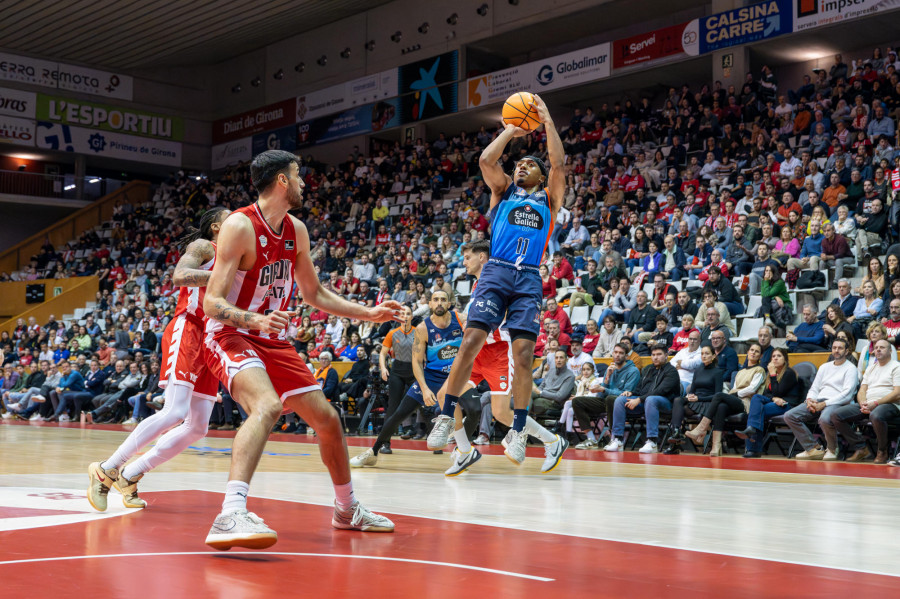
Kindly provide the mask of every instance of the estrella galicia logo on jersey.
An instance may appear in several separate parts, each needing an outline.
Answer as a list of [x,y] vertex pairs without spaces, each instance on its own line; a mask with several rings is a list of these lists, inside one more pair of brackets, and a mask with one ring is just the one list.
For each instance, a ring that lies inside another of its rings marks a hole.
[[553,69],[551,65],[545,63],[538,71],[536,78],[537,82],[542,85],[547,85],[551,83],[553,79]]
[[526,205],[517,207],[510,211],[508,217],[508,222],[512,225],[525,227],[540,230],[544,228],[544,219],[538,211],[533,210],[531,206],[527,204]]
[[292,240],[285,240],[285,250],[293,250],[294,248],[294,241]]
[[451,360],[455,358],[458,353],[459,348],[454,345],[449,345],[442,348],[438,351],[438,360]]

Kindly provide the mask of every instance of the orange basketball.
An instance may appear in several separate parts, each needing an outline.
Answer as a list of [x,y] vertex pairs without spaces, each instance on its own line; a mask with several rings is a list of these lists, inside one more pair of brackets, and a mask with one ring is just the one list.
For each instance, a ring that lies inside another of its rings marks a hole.
[[502,118],[504,122],[523,129],[527,131],[533,131],[541,124],[536,111],[531,105],[534,99],[533,94],[526,92],[518,92],[509,97],[505,102],[502,109]]

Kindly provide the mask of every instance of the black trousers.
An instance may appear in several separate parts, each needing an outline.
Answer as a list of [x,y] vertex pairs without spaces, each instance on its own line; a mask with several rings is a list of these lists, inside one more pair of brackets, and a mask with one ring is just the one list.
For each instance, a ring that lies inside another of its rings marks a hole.
[[709,402],[690,402],[684,397],[679,397],[674,400],[672,410],[671,425],[673,429],[680,429],[685,415],[703,414],[705,409]]
[[388,380],[388,393],[389,399],[384,418],[389,419],[399,407],[403,398],[415,380],[412,370],[411,364],[405,363],[400,363],[394,361]]
[[745,410],[743,402],[738,396],[724,393],[716,393],[704,411],[704,416],[713,420],[713,431],[723,431],[726,419],[731,415],[744,413]]
[[[418,401],[408,396],[404,395],[398,407],[386,421],[373,446],[373,451],[377,455],[381,447],[390,443],[391,435],[396,431],[398,426],[409,416],[413,414],[421,405]],[[465,429],[469,439],[478,427],[481,412],[480,395],[473,390],[469,390],[460,397],[460,406],[465,415]]]

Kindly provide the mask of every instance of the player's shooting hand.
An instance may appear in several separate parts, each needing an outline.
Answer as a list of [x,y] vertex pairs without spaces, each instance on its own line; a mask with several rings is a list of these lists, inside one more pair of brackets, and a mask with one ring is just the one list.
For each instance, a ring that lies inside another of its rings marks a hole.
[[430,407],[436,404],[437,402],[435,395],[430,389],[426,388],[422,390],[423,398],[425,405]]
[[509,130],[513,130],[513,137],[522,137],[528,134],[526,130],[508,123],[504,123],[505,129]]
[[546,105],[543,101],[537,94],[533,94],[534,101],[530,105],[537,111],[539,119],[542,123],[552,122],[552,118]]
[[264,315],[258,328],[261,331],[265,333],[279,333],[287,327],[290,321],[290,313],[277,310]]

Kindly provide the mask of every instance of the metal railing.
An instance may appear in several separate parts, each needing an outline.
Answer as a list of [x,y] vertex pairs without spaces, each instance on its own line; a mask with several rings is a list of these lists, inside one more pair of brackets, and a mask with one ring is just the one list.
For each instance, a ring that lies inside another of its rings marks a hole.
[[88,176],[84,177],[82,196],[78,197],[77,180],[74,174],[58,175],[17,171],[0,170],[0,194],[5,194],[38,197],[93,201],[111,193],[124,186],[127,182],[113,179]]

